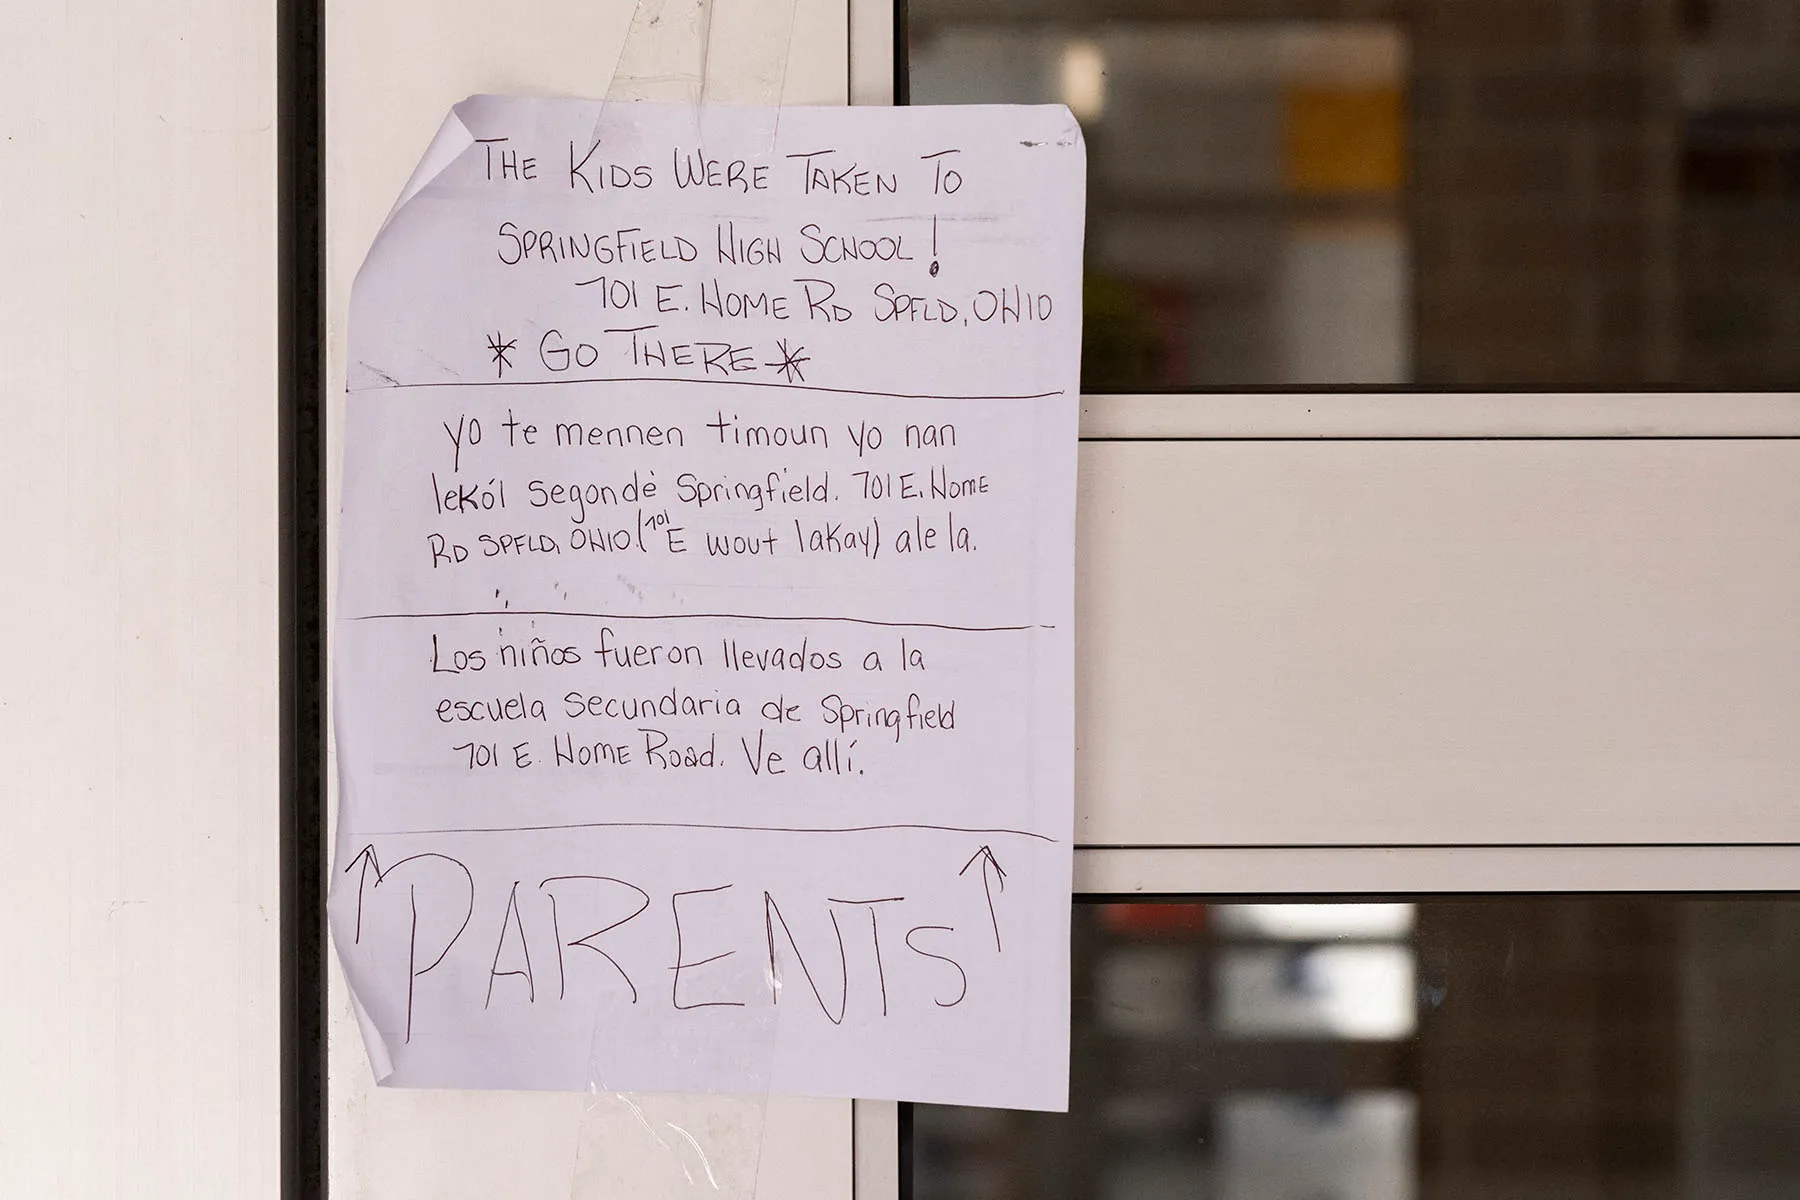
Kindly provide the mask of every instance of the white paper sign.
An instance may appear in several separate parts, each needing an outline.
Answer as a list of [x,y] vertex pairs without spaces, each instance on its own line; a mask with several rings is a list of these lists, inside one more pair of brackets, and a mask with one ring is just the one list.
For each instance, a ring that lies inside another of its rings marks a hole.
[[352,299],[334,699],[342,801],[330,919],[378,1077],[397,1085],[799,1093],[1057,1109],[1066,1107],[1072,804],[1072,595],[1084,143],[1065,108],[705,109],[483,97],[457,106],[367,257]]

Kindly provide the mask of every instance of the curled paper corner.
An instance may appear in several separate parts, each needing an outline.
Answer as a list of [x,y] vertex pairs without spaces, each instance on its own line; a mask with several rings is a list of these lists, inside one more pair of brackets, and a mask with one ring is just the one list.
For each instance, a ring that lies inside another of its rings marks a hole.
[[[350,326],[358,324],[355,310],[360,281],[382,261],[384,244],[397,218],[424,189],[476,144],[476,138],[462,118],[462,109],[474,96],[452,107],[376,231],[352,284]],[[377,368],[365,363],[352,362],[348,368],[347,386],[353,390],[371,379],[393,381]]]
[[[493,93],[473,93],[453,104],[377,230],[362,269],[367,268],[388,229],[417,196],[479,142],[477,130],[481,127],[487,114],[515,103],[521,98]],[[572,97],[542,97],[546,99],[579,99]]]
[[[350,878],[347,869],[336,869],[333,874],[328,903],[328,930],[344,974],[345,986],[377,1086],[387,1086],[394,1073],[393,1056],[385,1036],[365,1005],[357,972],[349,957],[342,952],[345,934],[339,925],[345,918],[338,896],[339,891],[349,885],[346,880]],[[346,861],[345,847],[340,844],[334,855],[334,861]],[[363,861],[363,854],[348,857],[353,867]],[[361,887],[361,879],[355,879],[355,885]]]
[[394,1073],[392,1058],[382,1033],[367,1013],[355,988],[348,988],[357,1023],[365,1045],[377,1086],[386,1086]]
[[376,237],[377,242],[398,214],[427,186],[465,152],[476,144],[475,136],[463,119],[466,107],[483,97],[471,95],[452,107],[383,221]]
[[1085,155],[1085,136],[1078,119],[1067,105],[1059,104],[1054,107],[1060,111],[1064,119],[1063,127],[1055,139],[1055,145],[1080,147]]

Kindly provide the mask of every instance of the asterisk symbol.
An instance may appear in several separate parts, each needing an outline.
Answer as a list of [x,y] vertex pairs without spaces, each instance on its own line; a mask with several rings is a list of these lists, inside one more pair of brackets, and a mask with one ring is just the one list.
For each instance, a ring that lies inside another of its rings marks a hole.
[[503,334],[496,332],[488,338],[487,347],[491,352],[497,367],[497,378],[502,377],[505,369],[513,365],[509,357],[509,352],[516,348],[517,340],[501,341]]
[[790,350],[785,339],[778,339],[777,346],[782,357],[779,362],[768,362],[763,365],[779,371],[787,382],[804,382],[805,378],[800,365],[811,361],[809,356],[803,355],[804,346],[796,346]]

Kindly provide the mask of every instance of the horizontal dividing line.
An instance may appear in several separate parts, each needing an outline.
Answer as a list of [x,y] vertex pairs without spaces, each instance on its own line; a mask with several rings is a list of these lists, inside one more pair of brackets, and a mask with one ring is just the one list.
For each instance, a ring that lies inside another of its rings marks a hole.
[[[1645,897],[1679,903],[1716,899],[1737,900],[1756,898],[1792,900],[1794,891],[1766,888],[1731,889],[1715,887],[1672,890],[1607,886],[1595,888],[1560,888],[1551,890],[1487,889],[1476,891],[1448,891],[1433,889],[1346,892],[1339,890],[1260,892],[1209,892],[1202,889],[1131,892],[1098,891],[1072,893],[1075,904],[1160,902],[1245,903],[1291,903],[1296,901],[1350,903],[1433,901],[1461,902],[1498,898],[1547,901],[1580,900],[1601,897]],[[1259,936],[1253,944],[1262,946],[1277,940]],[[1358,939],[1354,942],[1381,941],[1392,944],[1391,939]]]
[[1292,432],[1250,435],[1197,433],[1193,434],[1119,435],[1100,434],[1080,436],[1079,441],[1085,443],[1203,442],[1208,443],[1299,443],[1488,442],[1728,442],[1800,440],[1800,434],[1754,432],[1709,434],[1701,433],[1637,434],[1566,432],[1561,433],[1521,434],[1475,432],[1432,434],[1395,434],[1365,435]]
[[1076,843],[1077,851],[1308,851],[1313,850],[1336,851],[1395,851],[1572,850],[1800,849],[1800,841],[1622,841],[1544,842],[1350,842],[1302,843]]
[[392,382],[345,389],[349,394],[418,388],[511,387],[561,386],[584,383],[611,384],[660,383],[764,388],[867,397],[924,400],[971,401],[989,400],[1012,401],[1045,399],[1065,394],[1062,389],[1026,394],[951,394],[916,393],[744,380],[674,377],[633,376],[629,377],[580,377],[546,380],[493,380],[425,382]]
[[1139,396],[1208,396],[1265,395],[1301,397],[1350,395],[1565,396],[1695,395],[1699,396],[1800,395],[1800,378],[1784,381],[1773,381],[1753,387],[1715,387],[1700,381],[1669,383],[1640,383],[1628,387],[1587,385],[1578,383],[1533,382],[1521,384],[1473,385],[1421,383],[1279,383],[1220,385],[1190,385],[1128,389],[1106,388],[1085,391],[1084,395],[1097,399]]
[[562,617],[613,620],[638,620],[653,621],[694,619],[824,623],[833,622],[892,628],[923,628],[957,632],[986,633],[1055,630],[1056,625],[1034,624],[988,626],[970,626],[929,622],[886,621],[845,616],[767,615],[762,614],[702,613],[630,614],[561,610],[488,609],[463,611],[367,614],[346,618],[352,621],[410,620],[473,617]]
[[485,826],[361,832],[358,838],[418,835],[527,833],[593,829],[672,829],[789,834],[854,834],[893,831],[918,831],[943,832],[987,836],[1011,836],[1058,844],[1058,839],[1034,831],[1004,828],[967,827],[922,823],[903,823],[837,827],[798,827],[682,822],[597,821],[517,826]]

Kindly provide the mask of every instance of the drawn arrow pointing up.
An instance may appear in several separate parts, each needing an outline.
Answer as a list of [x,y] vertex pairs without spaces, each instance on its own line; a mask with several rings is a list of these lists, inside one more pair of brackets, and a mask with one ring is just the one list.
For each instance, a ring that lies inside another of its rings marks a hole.
[[358,899],[354,943],[360,945],[364,887],[367,881],[369,869],[373,867],[378,885],[383,875],[373,845],[368,843],[352,860],[343,873],[347,874],[360,864],[362,871],[358,883]]
[[981,865],[981,877],[992,924],[997,952],[1002,950],[1000,934],[993,901],[992,882],[997,880],[1004,893],[1006,873],[997,860],[990,846],[983,844],[958,873],[962,875],[979,861]]

